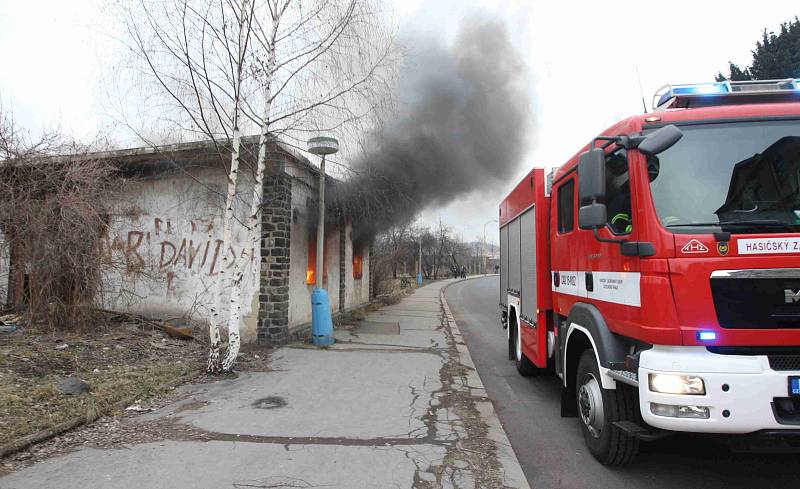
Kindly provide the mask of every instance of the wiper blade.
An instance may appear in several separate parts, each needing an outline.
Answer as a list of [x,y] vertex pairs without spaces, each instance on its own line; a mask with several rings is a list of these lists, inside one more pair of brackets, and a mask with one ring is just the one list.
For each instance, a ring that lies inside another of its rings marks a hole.
[[795,225],[778,220],[738,220],[736,221],[706,222],[702,223],[682,223],[666,225],[665,227],[713,227],[736,226],[749,227],[754,226],[777,227],[783,227],[789,229]]

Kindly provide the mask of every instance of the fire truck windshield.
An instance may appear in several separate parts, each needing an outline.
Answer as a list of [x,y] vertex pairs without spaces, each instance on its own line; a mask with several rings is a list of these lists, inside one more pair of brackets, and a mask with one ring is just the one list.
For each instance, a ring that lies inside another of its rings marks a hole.
[[680,126],[684,136],[678,143],[662,153],[648,159],[648,170],[653,198],[661,223],[673,232],[682,233],[712,232],[722,230],[734,233],[775,233],[800,231],[800,120],[721,123]]

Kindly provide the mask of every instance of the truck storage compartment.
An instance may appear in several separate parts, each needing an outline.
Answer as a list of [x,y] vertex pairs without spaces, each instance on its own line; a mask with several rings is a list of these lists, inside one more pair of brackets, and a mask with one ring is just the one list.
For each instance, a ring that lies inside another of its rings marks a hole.
[[519,218],[520,224],[521,239],[520,243],[521,291],[521,318],[531,324],[536,324],[537,320],[537,273],[536,240],[536,215],[534,206],[529,209]]
[[549,260],[549,207],[550,199],[545,190],[545,178],[543,169],[535,169],[526,176],[500,205],[500,305],[504,308],[508,307],[508,294],[519,297],[517,314],[530,324],[535,325],[542,319],[538,317],[553,306],[550,285],[551,278]]
[[505,307],[507,307],[508,271],[508,226],[500,228],[500,259],[501,263],[500,272],[500,304]]
[[515,295],[519,295],[521,287],[521,273],[520,266],[521,262],[520,251],[520,219],[516,218],[507,225],[508,231],[508,281],[507,288],[509,292]]

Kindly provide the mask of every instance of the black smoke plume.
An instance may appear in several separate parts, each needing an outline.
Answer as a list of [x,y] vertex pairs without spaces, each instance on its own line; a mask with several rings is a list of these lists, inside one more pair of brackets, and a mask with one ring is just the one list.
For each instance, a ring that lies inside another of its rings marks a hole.
[[[471,20],[463,23],[451,48],[428,42],[402,76],[399,116],[371,139],[377,141],[360,160],[351,165],[355,171],[354,176],[331,190],[332,204],[354,220],[357,240],[367,238],[396,224],[407,222],[423,209],[446,204],[463,195],[479,189],[502,188],[502,184],[514,176],[522,159],[529,116],[529,105],[525,86],[523,62],[512,46],[505,25],[499,21]],[[494,205],[501,197],[487,198],[487,205]]]

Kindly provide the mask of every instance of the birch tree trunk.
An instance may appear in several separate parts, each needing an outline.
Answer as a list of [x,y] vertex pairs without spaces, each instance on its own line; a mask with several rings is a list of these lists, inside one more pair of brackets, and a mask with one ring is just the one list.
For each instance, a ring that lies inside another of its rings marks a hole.
[[[238,51],[236,61],[236,79],[234,87],[234,105],[232,117],[233,123],[231,164],[229,173],[223,221],[220,267],[217,273],[214,291],[214,298],[211,303],[209,323],[210,333],[210,345],[207,369],[208,373],[219,373],[222,369],[220,362],[220,326],[223,322],[220,316],[223,295],[225,291],[227,270],[230,258],[228,251],[232,238],[232,229],[234,217],[234,207],[241,152],[241,133],[239,125],[241,109],[241,88],[243,65],[246,52],[249,33],[249,22],[248,8],[249,0],[242,0],[241,12],[239,19],[239,34]],[[238,351],[238,328],[236,334]]]
[[[221,238],[208,305],[210,345],[206,370],[213,374],[232,369],[240,350],[241,303],[248,264],[254,258],[248,250],[260,247],[263,186],[269,148],[279,137],[300,140],[310,132],[333,132],[357,143],[358,135],[393,106],[391,92],[397,59],[391,31],[384,28],[380,0],[167,0],[124,0],[120,5],[135,63],[132,73],[147,72],[155,92],[139,82],[125,88],[140,90],[145,100],[153,93],[160,94],[170,105],[145,121],[149,129],[155,119],[171,134],[182,136],[202,134],[225,156],[230,148],[230,167],[222,221],[208,239]],[[238,173],[249,161],[249,145],[242,140],[242,133],[260,131],[253,192],[245,222],[245,253],[235,257],[232,252]],[[229,350],[221,356],[220,329],[227,323],[229,332]]]
[[[275,68],[276,56],[276,42],[278,27],[280,23],[280,11],[274,9],[272,32],[267,45],[268,55],[265,72],[264,87],[264,108],[259,140],[259,147],[255,180],[247,223],[248,235],[248,240],[252,245],[253,250],[260,246],[261,230],[260,222],[263,197],[263,182],[266,165],[266,156],[269,139],[270,122],[272,103],[272,81]],[[239,352],[241,341],[240,334],[242,287],[248,260],[243,253],[235,262],[230,285],[230,309],[228,325],[229,338],[228,349],[222,365],[222,371],[230,371],[234,365]]]

